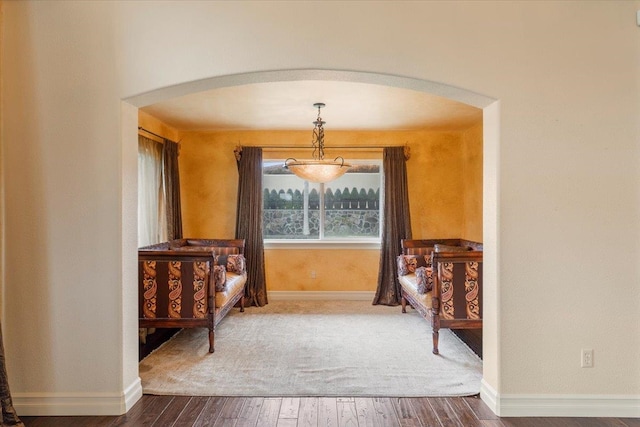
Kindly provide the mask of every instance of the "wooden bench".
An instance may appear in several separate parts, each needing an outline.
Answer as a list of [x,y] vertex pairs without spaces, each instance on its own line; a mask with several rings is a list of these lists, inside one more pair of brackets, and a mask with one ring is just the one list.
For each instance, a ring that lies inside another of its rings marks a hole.
[[[439,354],[438,344],[440,328],[461,329],[473,329],[482,328],[482,244],[462,239],[442,239],[410,240],[404,239],[402,243],[402,253],[398,258],[398,276],[401,287],[402,299],[402,312],[406,313],[407,302],[423,317],[429,321],[432,327],[433,345],[433,354]],[[413,270],[404,274],[402,262],[413,262]],[[418,275],[426,275],[427,284],[419,283]],[[425,268],[422,272],[415,273],[416,268]]]
[[214,353],[215,327],[236,304],[240,303],[240,312],[244,311],[244,298],[247,276],[244,261],[244,240],[234,239],[180,239],[145,247],[138,249],[139,267],[139,328],[183,328],[206,327],[209,331],[209,352]]

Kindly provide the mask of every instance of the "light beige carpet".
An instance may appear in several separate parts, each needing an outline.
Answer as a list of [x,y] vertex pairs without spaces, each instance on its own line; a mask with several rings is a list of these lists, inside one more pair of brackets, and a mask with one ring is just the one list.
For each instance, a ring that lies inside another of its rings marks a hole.
[[482,361],[448,329],[440,330],[440,355],[432,354],[431,327],[415,311],[408,308],[408,314],[402,314],[400,307],[373,306],[367,301],[275,301],[262,308],[250,307],[243,313],[233,309],[216,329],[215,353],[208,354],[207,329],[185,329],[140,362],[139,368],[144,394],[222,396],[382,396],[397,397],[473,395],[479,392],[482,373]]

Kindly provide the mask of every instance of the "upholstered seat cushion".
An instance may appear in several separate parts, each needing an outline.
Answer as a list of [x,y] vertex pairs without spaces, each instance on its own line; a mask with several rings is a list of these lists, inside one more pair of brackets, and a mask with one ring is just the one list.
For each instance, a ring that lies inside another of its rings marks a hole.
[[400,284],[404,290],[424,306],[428,309],[432,309],[432,291],[429,291],[423,294],[419,293],[418,290],[416,274],[412,273],[402,276],[398,277]]
[[243,290],[247,279],[247,274],[241,275],[231,272],[226,272],[226,282],[224,291],[219,291],[215,292],[215,305],[216,309],[223,307],[223,306],[237,294]]

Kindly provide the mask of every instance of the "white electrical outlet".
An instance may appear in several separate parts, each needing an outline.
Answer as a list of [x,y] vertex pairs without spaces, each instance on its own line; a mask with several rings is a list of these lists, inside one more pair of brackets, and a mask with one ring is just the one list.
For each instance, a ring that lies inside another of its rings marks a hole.
[[593,349],[582,349],[581,352],[581,367],[584,368],[589,368],[593,367],[594,363],[593,362],[594,353]]
[[311,279],[315,279],[316,277],[316,271],[314,270],[313,269],[310,273],[310,275]]

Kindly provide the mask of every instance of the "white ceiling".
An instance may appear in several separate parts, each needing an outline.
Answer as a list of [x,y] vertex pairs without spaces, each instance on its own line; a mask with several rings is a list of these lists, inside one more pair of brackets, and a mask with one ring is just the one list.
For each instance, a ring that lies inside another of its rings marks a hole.
[[181,131],[202,130],[311,130],[318,110],[312,105],[317,102],[324,102],[327,106],[321,110],[321,117],[326,123],[325,130],[416,130],[420,129],[457,130],[464,129],[482,121],[482,110],[462,103],[426,93],[412,90],[366,83],[335,81],[289,81],[259,83],[219,88],[172,99],[141,108],[145,112]]

